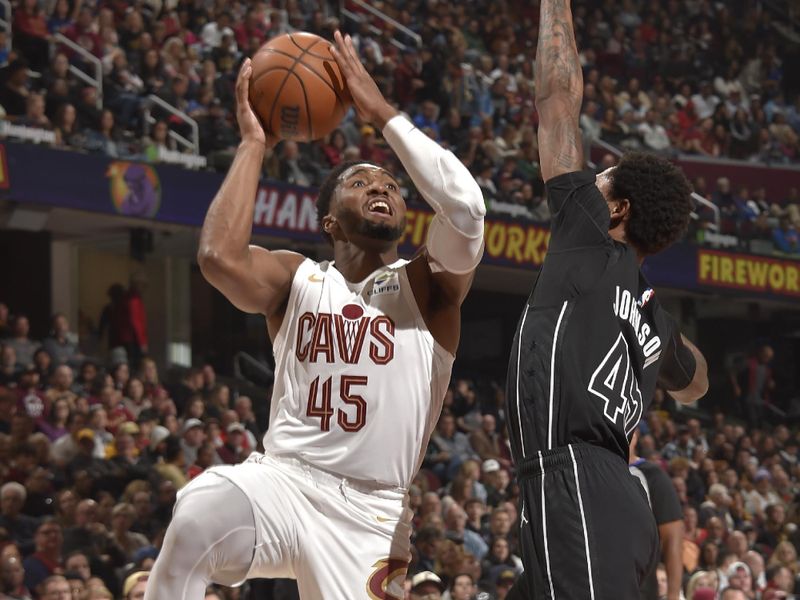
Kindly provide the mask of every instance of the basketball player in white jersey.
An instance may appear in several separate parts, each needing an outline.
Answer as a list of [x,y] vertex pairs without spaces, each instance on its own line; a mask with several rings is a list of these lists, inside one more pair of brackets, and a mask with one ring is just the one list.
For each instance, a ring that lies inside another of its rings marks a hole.
[[419,190],[435,211],[424,252],[410,262],[397,259],[398,239],[404,230],[406,208],[395,177],[377,165],[362,163],[338,167],[321,187],[318,202],[321,229],[333,246],[334,261],[318,263],[295,253],[249,246],[256,193],[265,148],[276,142],[265,135],[247,100],[251,65],[246,61],[237,80],[237,116],[242,136],[235,160],[205,219],[198,256],[203,275],[242,311],[265,314],[277,364],[269,429],[264,439],[265,454],[254,454],[240,466],[211,468],[182,490],[147,590],[147,599],[201,599],[208,582],[234,586],[249,578],[297,578],[302,600],[402,599],[405,574],[410,555],[410,509],[404,507],[405,493],[420,465],[430,434],[439,416],[459,338],[460,308],[483,252],[484,205],[480,188],[464,166],[388,104],[360,62],[350,39],[336,33],[336,57],[362,119],[380,128]]

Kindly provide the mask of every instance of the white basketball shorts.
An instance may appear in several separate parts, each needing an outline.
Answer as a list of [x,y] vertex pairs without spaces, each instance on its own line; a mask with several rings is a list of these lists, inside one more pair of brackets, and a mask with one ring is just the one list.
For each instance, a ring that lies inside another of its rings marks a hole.
[[[298,459],[254,453],[241,465],[212,467],[209,471],[226,478],[242,490],[250,499],[255,517],[256,547],[247,578],[296,578],[302,600],[404,599],[403,585],[410,557],[410,540],[412,511],[406,507],[404,490],[380,488],[350,481],[318,469]],[[226,510],[223,501],[218,510]]]

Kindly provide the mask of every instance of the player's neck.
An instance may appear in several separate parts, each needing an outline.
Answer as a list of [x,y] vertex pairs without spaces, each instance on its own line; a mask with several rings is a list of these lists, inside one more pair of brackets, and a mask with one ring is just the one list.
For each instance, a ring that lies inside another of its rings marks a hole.
[[[624,227],[624,223],[622,221],[619,225],[609,230],[609,236],[614,240],[618,242],[623,244],[630,245],[627,239]],[[636,253],[638,264],[642,265],[645,259],[643,255],[631,245]]]
[[393,245],[383,252],[370,249],[363,249],[351,243],[349,244],[337,244],[334,249],[334,256],[336,268],[344,277],[348,281],[354,283],[362,281],[377,269],[398,260],[397,247]]

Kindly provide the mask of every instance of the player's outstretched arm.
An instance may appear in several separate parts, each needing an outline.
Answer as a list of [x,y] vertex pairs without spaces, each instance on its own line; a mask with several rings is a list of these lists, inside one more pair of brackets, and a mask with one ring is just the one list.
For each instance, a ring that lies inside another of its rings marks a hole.
[[584,164],[579,122],[583,90],[583,78],[574,35],[572,15],[569,0],[541,0],[538,44],[535,65],[535,102],[539,117],[538,139],[541,174],[545,182],[559,175],[582,169]]
[[295,271],[303,259],[302,255],[286,251],[272,252],[260,247],[250,245],[255,200],[263,159],[267,148],[274,146],[277,140],[265,133],[250,106],[248,98],[249,80],[252,72],[251,61],[247,59],[242,66],[236,82],[237,118],[242,138],[232,165],[224,181],[207,212],[202,229],[197,258],[204,277],[239,309],[249,313],[260,313],[270,317],[282,306],[288,296]]
[[362,64],[349,37],[336,32],[334,55],[346,79],[357,110],[361,118],[382,129],[385,138],[397,155],[420,193],[437,213],[429,229],[426,245],[427,253],[433,259],[429,273],[433,278],[437,287],[437,297],[445,304],[460,305],[470,286],[473,273],[482,256],[485,206],[480,188],[466,167],[450,152],[444,149],[397,112],[385,99],[372,78]]
[[690,404],[701,398],[707,393],[709,386],[707,363],[703,355],[697,347],[681,334],[671,342],[659,375],[659,381],[676,401],[682,404]]

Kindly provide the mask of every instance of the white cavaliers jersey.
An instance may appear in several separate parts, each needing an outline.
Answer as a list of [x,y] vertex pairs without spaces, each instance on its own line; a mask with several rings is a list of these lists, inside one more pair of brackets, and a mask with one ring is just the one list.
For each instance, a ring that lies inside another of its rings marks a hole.
[[273,345],[276,367],[269,428],[263,440],[266,454],[295,456],[317,467],[350,479],[373,482],[391,487],[407,488],[421,465],[430,435],[440,414],[451,373],[453,356],[436,342],[428,330],[418,309],[403,260],[378,269],[360,283],[349,283],[332,263],[305,260],[295,273],[284,319]]

